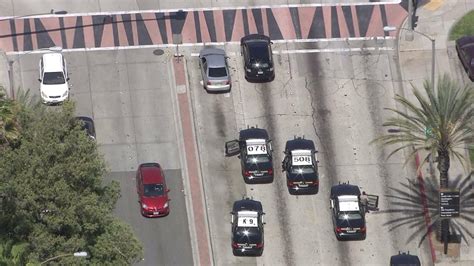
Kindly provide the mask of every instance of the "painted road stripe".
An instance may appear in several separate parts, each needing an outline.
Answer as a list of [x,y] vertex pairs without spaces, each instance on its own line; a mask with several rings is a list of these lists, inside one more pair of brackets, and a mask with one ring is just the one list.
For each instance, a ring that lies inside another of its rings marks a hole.
[[[164,48],[176,48],[177,44],[158,44],[156,45],[144,45],[128,46],[106,47],[80,48],[67,49],[63,49],[62,52],[69,52],[100,51],[123,50],[137,49]],[[380,41],[390,40],[394,40],[395,37],[388,36],[386,37],[368,37],[346,38],[320,39],[289,40],[278,40],[273,43],[283,44],[292,43],[308,43],[312,42],[317,43],[324,42],[359,41],[382,40]],[[187,43],[181,44],[177,47],[189,47],[212,46],[222,46],[224,47],[228,45],[240,45],[240,42],[210,42],[208,43]],[[46,49],[39,49],[41,50],[10,52],[6,52],[7,55],[40,54],[50,52]]]
[[395,32],[387,33],[382,29],[386,26],[399,27],[408,12],[402,4],[382,4],[386,2],[371,2],[370,4],[360,5],[350,4],[346,5],[328,4],[324,6],[305,7],[301,6],[280,8],[273,6],[266,8],[224,9],[208,10],[173,12],[125,12],[107,15],[92,12],[86,16],[71,14],[67,16],[54,16],[48,15],[37,18],[18,18],[14,20],[0,20],[0,49],[7,52],[14,51],[31,51],[53,46],[61,46],[65,49],[140,46],[145,47],[149,45],[172,45],[178,35],[184,45],[205,44],[214,44],[238,42],[245,35],[256,33],[268,35],[275,43],[302,42],[345,40],[366,40],[396,36]]
[[[73,17],[82,16],[92,16],[103,15],[107,16],[112,15],[134,14],[151,13],[176,12],[181,11],[187,12],[202,11],[238,10],[250,9],[285,8],[313,7],[336,6],[372,6],[379,5],[400,4],[402,0],[395,0],[391,1],[371,2],[347,3],[320,3],[298,4],[267,5],[247,6],[211,7],[199,8],[166,9],[159,9],[141,10],[127,11],[97,12],[75,13],[59,15],[49,14],[40,15],[32,16],[27,16],[29,18]],[[17,19],[24,18],[25,16],[6,16],[4,17],[0,17],[0,21],[2,20]]]

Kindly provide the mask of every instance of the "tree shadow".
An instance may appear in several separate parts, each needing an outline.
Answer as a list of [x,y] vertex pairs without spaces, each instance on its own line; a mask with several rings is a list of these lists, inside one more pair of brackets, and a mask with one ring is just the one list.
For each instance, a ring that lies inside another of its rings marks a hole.
[[[428,177],[426,178],[407,179],[407,183],[400,182],[400,187],[389,187],[392,193],[385,195],[388,199],[390,208],[385,210],[381,210],[376,213],[382,213],[397,214],[398,217],[383,224],[388,227],[390,231],[401,228],[417,229],[407,239],[406,243],[411,242],[420,237],[419,247],[431,231],[434,232],[442,219],[439,212],[439,182],[436,178]],[[449,228],[452,235],[459,236],[469,245],[468,239],[474,238],[473,228],[474,218],[474,191],[472,190],[473,184],[471,178],[472,172],[464,178],[460,175],[449,180],[449,188],[459,189],[460,193],[460,216],[455,218],[450,218],[450,224]]]

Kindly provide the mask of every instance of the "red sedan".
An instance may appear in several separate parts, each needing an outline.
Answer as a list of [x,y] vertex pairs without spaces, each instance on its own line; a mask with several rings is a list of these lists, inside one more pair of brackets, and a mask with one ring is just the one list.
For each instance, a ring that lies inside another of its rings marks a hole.
[[145,163],[139,165],[136,175],[137,189],[141,211],[142,215],[149,218],[156,217],[160,217],[168,215],[170,211],[169,206],[169,201],[168,192],[170,191],[166,186],[165,177],[161,166],[157,163]]

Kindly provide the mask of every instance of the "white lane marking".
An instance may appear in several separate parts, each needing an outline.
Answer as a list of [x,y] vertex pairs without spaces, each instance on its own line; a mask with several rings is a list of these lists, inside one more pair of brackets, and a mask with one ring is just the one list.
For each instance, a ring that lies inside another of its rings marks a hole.
[[133,14],[150,13],[156,13],[177,12],[181,10],[186,12],[203,11],[235,10],[250,9],[282,8],[305,7],[312,7],[335,6],[373,6],[377,5],[398,4],[402,1],[400,0],[388,0],[383,2],[369,2],[347,3],[321,3],[299,4],[266,5],[252,6],[219,7],[195,8],[171,9],[144,10],[128,11],[102,12],[97,12],[75,13],[59,15],[50,14],[31,16],[12,16],[0,17],[0,20],[16,19],[27,18],[39,18],[62,17],[82,16],[113,15]]
[[[358,41],[381,40],[394,40],[396,37],[389,36],[385,37],[382,36],[378,37],[361,37],[341,38],[319,39],[303,39],[277,40],[273,43],[283,44],[288,43],[303,43],[316,42],[314,43],[323,42],[337,42]],[[107,47],[80,48],[67,49],[63,49],[62,52],[90,51],[100,51],[121,50],[155,48],[176,48],[177,44],[158,44],[154,45],[143,45],[129,46]],[[240,42],[236,41],[231,42],[220,42],[198,43],[188,43],[180,44],[179,47],[186,47],[213,46],[240,45]],[[6,52],[7,55],[39,54],[44,53],[51,52],[46,49],[29,51],[10,52]]]
[[[390,47],[367,47],[365,48],[344,48],[322,49],[297,49],[289,50],[273,51],[273,54],[294,54],[315,53],[326,53],[331,52],[335,53],[342,52],[353,52],[374,51],[378,50],[387,51],[391,51],[395,50],[394,48]],[[198,57],[200,53],[190,53],[191,57]],[[231,53],[227,53],[228,56],[234,56],[238,55],[238,53],[232,52]]]

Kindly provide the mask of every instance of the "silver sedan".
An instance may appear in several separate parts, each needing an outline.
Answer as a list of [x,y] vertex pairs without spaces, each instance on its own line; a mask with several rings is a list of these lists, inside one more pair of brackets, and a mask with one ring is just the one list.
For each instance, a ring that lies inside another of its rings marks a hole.
[[226,61],[227,57],[224,50],[216,48],[204,48],[199,55],[199,62],[201,70],[203,86],[209,92],[229,92],[231,88],[231,80]]

